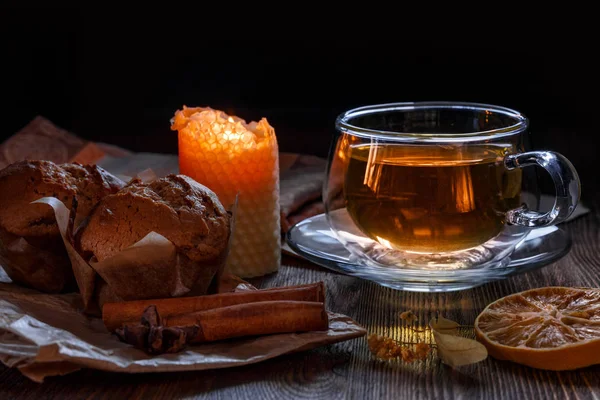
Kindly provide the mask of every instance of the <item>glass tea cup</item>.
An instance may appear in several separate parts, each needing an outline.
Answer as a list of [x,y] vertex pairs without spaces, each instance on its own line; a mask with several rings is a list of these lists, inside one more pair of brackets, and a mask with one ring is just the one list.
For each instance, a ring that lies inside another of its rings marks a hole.
[[[362,107],[345,112],[336,119],[336,132],[329,155],[327,173],[323,191],[327,220],[333,233],[350,253],[352,262],[363,276],[385,275],[385,282],[410,281],[415,284],[438,284],[458,279],[484,279],[509,263],[511,254],[532,229],[553,225],[565,220],[576,208],[580,195],[580,181],[573,166],[563,155],[549,151],[531,151],[527,148],[528,120],[523,114],[508,108],[486,104],[445,102],[422,102],[385,104]],[[546,212],[536,211],[540,203],[540,189],[537,177],[539,169],[526,166],[540,166],[549,173],[554,183],[556,193],[553,207]]]

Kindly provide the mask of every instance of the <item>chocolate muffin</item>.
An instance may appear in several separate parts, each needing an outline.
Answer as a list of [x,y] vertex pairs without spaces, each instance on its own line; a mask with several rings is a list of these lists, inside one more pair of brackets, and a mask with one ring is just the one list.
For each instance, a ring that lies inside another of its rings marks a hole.
[[147,184],[135,179],[117,193],[104,197],[92,212],[86,223],[77,234],[78,248],[84,259],[101,263],[141,240],[151,232],[158,233],[174,244],[177,254],[176,265],[159,267],[153,264],[122,267],[110,267],[104,270],[94,267],[114,292],[117,298],[129,300],[138,298],[165,297],[184,295],[196,288],[203,287],[199,292],[205,291],[223,263],[227,250],[230,233],[230,216],[212,191],[187,176],[172,174]]
[[77,213],[77,218],[80,220],[88,216],[92,210],[101,199],[108,195],[116,193],[125,186],[125,183],[120,179],[109,173],[103,169],[95,165],[82,165],[75,162],[70,164],[62,164],[61,167],[71,176],[76,187],[78,204]]
[[59,292],[73,284],[74,280],[69,261],[56,222],[53,211],[47,204],[29,204],[43,197],[55,197],[61,200],[67,207],[71,206],[74,196],[78,201],[77,222],[86,217],[97,202],[106,195],[116,192],[126,184],[100,167],[76,164],[66,164],[58,165],[48,161],[22,161],[12,164],[0,171],[0,263],[13,281],[47,292]]
[[92,254],[100,262],[140,240],[149,233],[153,231],[162,235],[174,243],[178,250],[194,261],[206,261],[219,257],[227,245],[229,234],[229,216],[214,192],[186,176],[172,174],[146,185],[139,180],[133,181],[118,193],[105,197],[98,203],[80,237],[81,250],[85,253]]

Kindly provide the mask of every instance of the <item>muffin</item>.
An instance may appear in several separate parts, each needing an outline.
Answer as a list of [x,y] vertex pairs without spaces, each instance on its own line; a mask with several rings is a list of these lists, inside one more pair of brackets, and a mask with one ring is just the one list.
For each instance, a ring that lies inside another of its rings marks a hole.
[[[209,189],[186,176],[172,174],[147,184],[135,179],[117,193],[104,197],[97,205],[76,235],[79,252],[99,274],[103,281],[96,284],[96,291],[102,290],[101,297],[126,300],[187,295],[191,293],[202,294],[207,292],[212,281],[217,276],[226,256],[230,232],[230,216],[214,193]],[[146,237],[151,232],[161,235],[174,245],[173,265],[166,265],[138,260],[135,266],[109,265],[112,257]],[[108,285],[113,292],[111,297],[104,284]]]
[[95,165],[84,165],[73,163],[71,164],[62,164],[61,167],[71,176],[76,187],[77,197],[78,203],[76,221],[75,225],[90,214],[91,211],[101,199],[110,194],[114,194],[124,187],[125,183],[120,179],[109,173],[103,169]]
[[57,225],[52,208],[44,204],[29,204],[34,201],[44,197],[56,197],[68,207],[72,205],[73,198],[77,197],[78,205],[76,223],[84,219],[101,198],[122,188],[126,184],[98,166],[67,164],[58,165],[48,161],[22,161],[12,164],[0,171],[0,263],[13,281],[46,292],[59,292],[73,287],[74,280],[69,261]]

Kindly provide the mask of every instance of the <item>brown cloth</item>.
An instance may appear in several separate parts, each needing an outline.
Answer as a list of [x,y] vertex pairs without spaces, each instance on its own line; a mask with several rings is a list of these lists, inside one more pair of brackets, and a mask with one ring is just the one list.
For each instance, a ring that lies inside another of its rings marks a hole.
[[287,232],[293,225],[309,217],[323,213],[325,209],[322,199],[322,189],[325,176],[326,164],[326,160],[315,156],[286,153],[280,154],[280,199],[281,221],[281,229],[283,233]]
[[[110,158],[121,158],[133,156],[131,152],[108,144],[87,141],[70,132],[55,125],[47,119],[41,116],[37,116],[21,130],[0,145],[0,170],[13,162],[28,159],[48,160],[56,163],[77,162],[84,164],[93,164],[108,156]],[[326,167],[326,160],[317,156],[288,153],[280,153],[280,193],[281,227],[282,233],[287,232],[290,227],[306,218],[323,213],[324,207],[321,196]],[[153,168],[153,165],[147,165],[146,168]],[[168,173],[178,173],[173,170]]]
[[107,155],[118,157],[128,156],[130,152],[113,146],[84,140],[62,128],[58,127],[42,116],[37,116],[23,128],[0,145],[0,170],[16,161],[29,160],[46,160],[59,164],[71,162],[78,162],[82,164],[93,164]]

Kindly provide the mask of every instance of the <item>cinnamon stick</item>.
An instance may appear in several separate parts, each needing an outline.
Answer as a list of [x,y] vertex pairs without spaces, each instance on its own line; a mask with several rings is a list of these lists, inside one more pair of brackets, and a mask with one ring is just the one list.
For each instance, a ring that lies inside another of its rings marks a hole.
[[202,296],[143,300],[109,303],[104,304],[102,312],[103,321],[107,329],[112,332],[126,324],[138,323],[147,307],[154,304],[158,312],[164,318],[178,314],[186,314],[239,304],[269,301],[292,301],[325,302],[325,288],[323,282],[309,284],[242,292],[233,292]]
[[265,301],[230,306],[192,313],[176,315],[165,318],[161,316],[162,324],[166,327],[185,327],[198,326],[195,335],[189,339],[189,343],[203,343],[233,338],[283,333],[314,331],[328,330],[328,318],[323,302],[284,301]]

